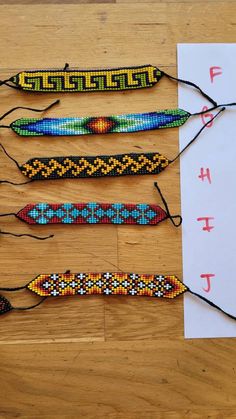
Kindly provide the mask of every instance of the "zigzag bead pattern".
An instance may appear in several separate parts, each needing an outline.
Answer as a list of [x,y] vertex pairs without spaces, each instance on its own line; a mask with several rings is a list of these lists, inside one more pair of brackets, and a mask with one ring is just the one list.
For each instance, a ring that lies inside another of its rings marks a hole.
[[104,273],[75,273],[77,274],[67,273],[45,274],[39,275],[27,285],[27,288],[42,297],[49,297],[80,295],[95,295],[93,294],[114,295],[147,296],[152,297],[167,298],[172,299],[185,292],[187,289],[183,283],[174,275],[160,275],[113,272],[108,272]]
[[181,109],[175,109],[171,110],[165,110],[156,112],[118,115],[95,117],[53,118],[22,118],[15,121],[10,124],[10,128],[16,133],[21,136],[41,136],[45,135],[50,136],[66,136],[81,135],[96,134],[119,133],[124,133],[167,128],[173,128],[183,125],[190,116],[190,113]]
[[33,180],[57,179],[68,178],[97,178],[95,177],[134,175],[157,174],[166,168],[170,162],[166,157],[158,153],[132,153],[126,154],[104,156],[74,156],[62,157],[34,158],[29,160],[20,167],[21,173]]
[[27,91],[38,92],[86,92],[128,90],[152,87],[159,81],[163,74],[159,69],[151,65],[146,65],[144,66],[126,67],[120,68],[96,70],[47,70],[23,71],[12,77],[8,80],[13,83],[20,89]]
[[121,224],[144,225],[156,225],[160,222],[168,218],[167,214],[160,206],[153,204],[146,204],[102,203],[88,202],[90,203],[80,203],[74,204],[70,203],[56,204],[41,203],[35,204],[28,204],[15,215],[22,220],[29,224],[39,224],[43,225],[48,224]]

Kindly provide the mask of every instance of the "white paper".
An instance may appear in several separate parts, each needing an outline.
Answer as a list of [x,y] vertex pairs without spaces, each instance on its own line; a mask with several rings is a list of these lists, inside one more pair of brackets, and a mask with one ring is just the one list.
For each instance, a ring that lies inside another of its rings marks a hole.
[[[183,253],[183,282],[188,285],[191,289],[207,298],[228,312],[236,316],[236,227],[235,219],[236,209],[236,106],[226,110],[214,122],[211,128],[206,128],[195,143],[187,150],[181,158],[181,201],[183,221],[182,229]],[[236,102],[236,44],[178,44],[178,77],[195,82],[219,104],[232,102]],[[232,320],[197,298],[187,293],[184,299],[185,338],[220,337],[236,337],[236,321]],[[193,88],[179,84],[179,107],[192,113],[201,111],[203,106],[212,107],[212,105]],[[180,130],[180,150],[185,146],[203,124],[201,116],[195,116],[190,118]],[[209,232],[202,229],[205,225],[205,221],[197,221],[198,217],[215,217],[209,223],[215,227]],[[201,167],[206,175],[206,169],[210,169],[211,184],[207,177],[199,178]],[[201,278],[201,274],[214,274],[210,281],[210,291],[205,278]],[[211,81],[210,71],[211,67],[221,67],[212,70],[215,74]]]

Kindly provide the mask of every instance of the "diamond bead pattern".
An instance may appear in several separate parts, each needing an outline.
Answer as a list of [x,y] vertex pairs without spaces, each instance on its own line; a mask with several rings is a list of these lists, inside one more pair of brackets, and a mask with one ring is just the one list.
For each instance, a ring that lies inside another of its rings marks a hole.
[[145,225],[155,225],[167,218],[167,214],[160,206],[153,204],[134,204],[116,203],[112,204],[108,203],[102,203],[91,202],[87,203],[76,203],[50,204],[46,203],[30,204],[27,205],[16,214],[18,218],[30,224],[39,224],[43,225],[48,224],[122,224]]

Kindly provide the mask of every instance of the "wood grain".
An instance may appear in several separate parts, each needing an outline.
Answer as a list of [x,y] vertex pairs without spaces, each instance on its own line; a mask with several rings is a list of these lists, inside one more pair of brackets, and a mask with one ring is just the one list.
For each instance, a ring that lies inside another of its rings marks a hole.
[[[235,339],[199,340],[183,340],[183,309],[181,297],[173,302],[157,301],[146,298],[115,298],[85,297],[50,300],[31,312],[14,312],[0,319],[0,368],[3,385],[0,394],[0,418],[18,417],[31,418],[39,417],[58,418],[86,417],[93,418],[174,418],[203,419],[236,418]],[[65,62],[82,67],[106,67],[150,63],[176,75],[176,43],[181,42],[233,42],[235,38],[236,2],[200,2],[178,2],[173,6],[168,2],[140,4],[46,5],[11,6],[10,1],[0,7],[0,29],[1,79],[16,73],[24,68],[61,68]],[[55,233],[54,238],[44,242],[1,236],[0,259],[0,285],[5,286],[23,285],[38,274],[46,272],[120,270],[125,271],[175,273],[182,279],[181,246],[181,230],[166,222],[157,227],[113,226],[29,226],[11,217],[1,219],[1,230],[44,235]],[[52,202],[98,201],[103,202],[161,202],[153,186],[156,176],[105,179],[48,181],[17,187],[1,185],[0,213],[16,211],[29,202],[47,201]],[[177,88],[174,82],[163,79],[156,87],[138,92],[46,95],[21,93],[1,86],[0,115],[15,106],[43,107],[57,98],[61,98],[61,104],[48,112],[48,116],[81,115],[103,115],[171,108],[177,106]],[[34,156],[77,154],[87,155],[139,151],[160,151],[171,159],[178,151],[178,133],[175,129],[144,133],[58,138],[24,139],[7,130],[0,130],[1,141],[10,153],[21,163]],[[179,167],[178,162],[157,177],[173,214],[180,211],[179,188]],[[0,152],[0,177],[20,182],[24,179],[11,162]],[[34,303],[38,299],[25,290],[10,296],[12,303],[19,306]],[[30,111],[18,111],[5,119],[4,124],[23,116],[35,116]]]
[[[132,342],[102,342],[30,345],[26,344],[21,346],[22,350],[17,352],[15,345],[2,345],[1,350],[2,379],[4,383],[1,393],[1,409],[3,417],[57,417],[60,410],[59,417],[76,417],[147,418],[235,418],[236,401],[235,396],[235,369],[231,362],[235,355],[235,341],[207,340],[191,342],[174,337],[171,338],[162,338],[157,342],[138,341]],[[217,414],[217,409],[226,415]]]
[[[103,4],[114,3],[117,1],[115,0],[38,0],[37,3],[41,5],[50,4],[68,5],[73,4]],[[35,0],[0,0],[0,5],[14,5],[35,5]]]

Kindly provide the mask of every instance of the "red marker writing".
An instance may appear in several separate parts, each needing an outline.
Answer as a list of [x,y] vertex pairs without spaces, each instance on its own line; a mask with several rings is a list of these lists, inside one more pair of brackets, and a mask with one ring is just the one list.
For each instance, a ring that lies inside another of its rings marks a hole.
[[[213,121],[209,121],[209,123],[207,123],[207,120],[208,119],[210,120],[215,116],[211,113],[205,113],[201,115],[201,117],[203,125],[208,124],[206,126],[207,128],[211,128],[213,124]],[[208,108],[209,107],[205,106],[202,108],[202,112],[204,112],[208,110]]]
[[218,66],[211,66],[209,70],[211,83],[213,83],[214,79],[214,77],[221,75],[222,75],[222,68]]
[[209,224],[209,221],[214,219],[214,217],[201,217],[197,218],[197,221],[204,221],[205,224],[202,229],[204,231],[210,232],[214,227],[214,226]]
[[203,286],[203,290],[206,292],[209,292],[211,288],[211,278],[215,277],[215,274],[202,274],[199,276],[203,279],[206,279],[207,283],[207,287],[205,289]]
[[200,171],[200,175],[199,173],[198,178],[202,180],[203,182],[206,178],[211,185],[212,180],[211,182],[211,176],[210,169],[208,168],[205,169],[205,173],[204,170],[204,168],[201,168]]

